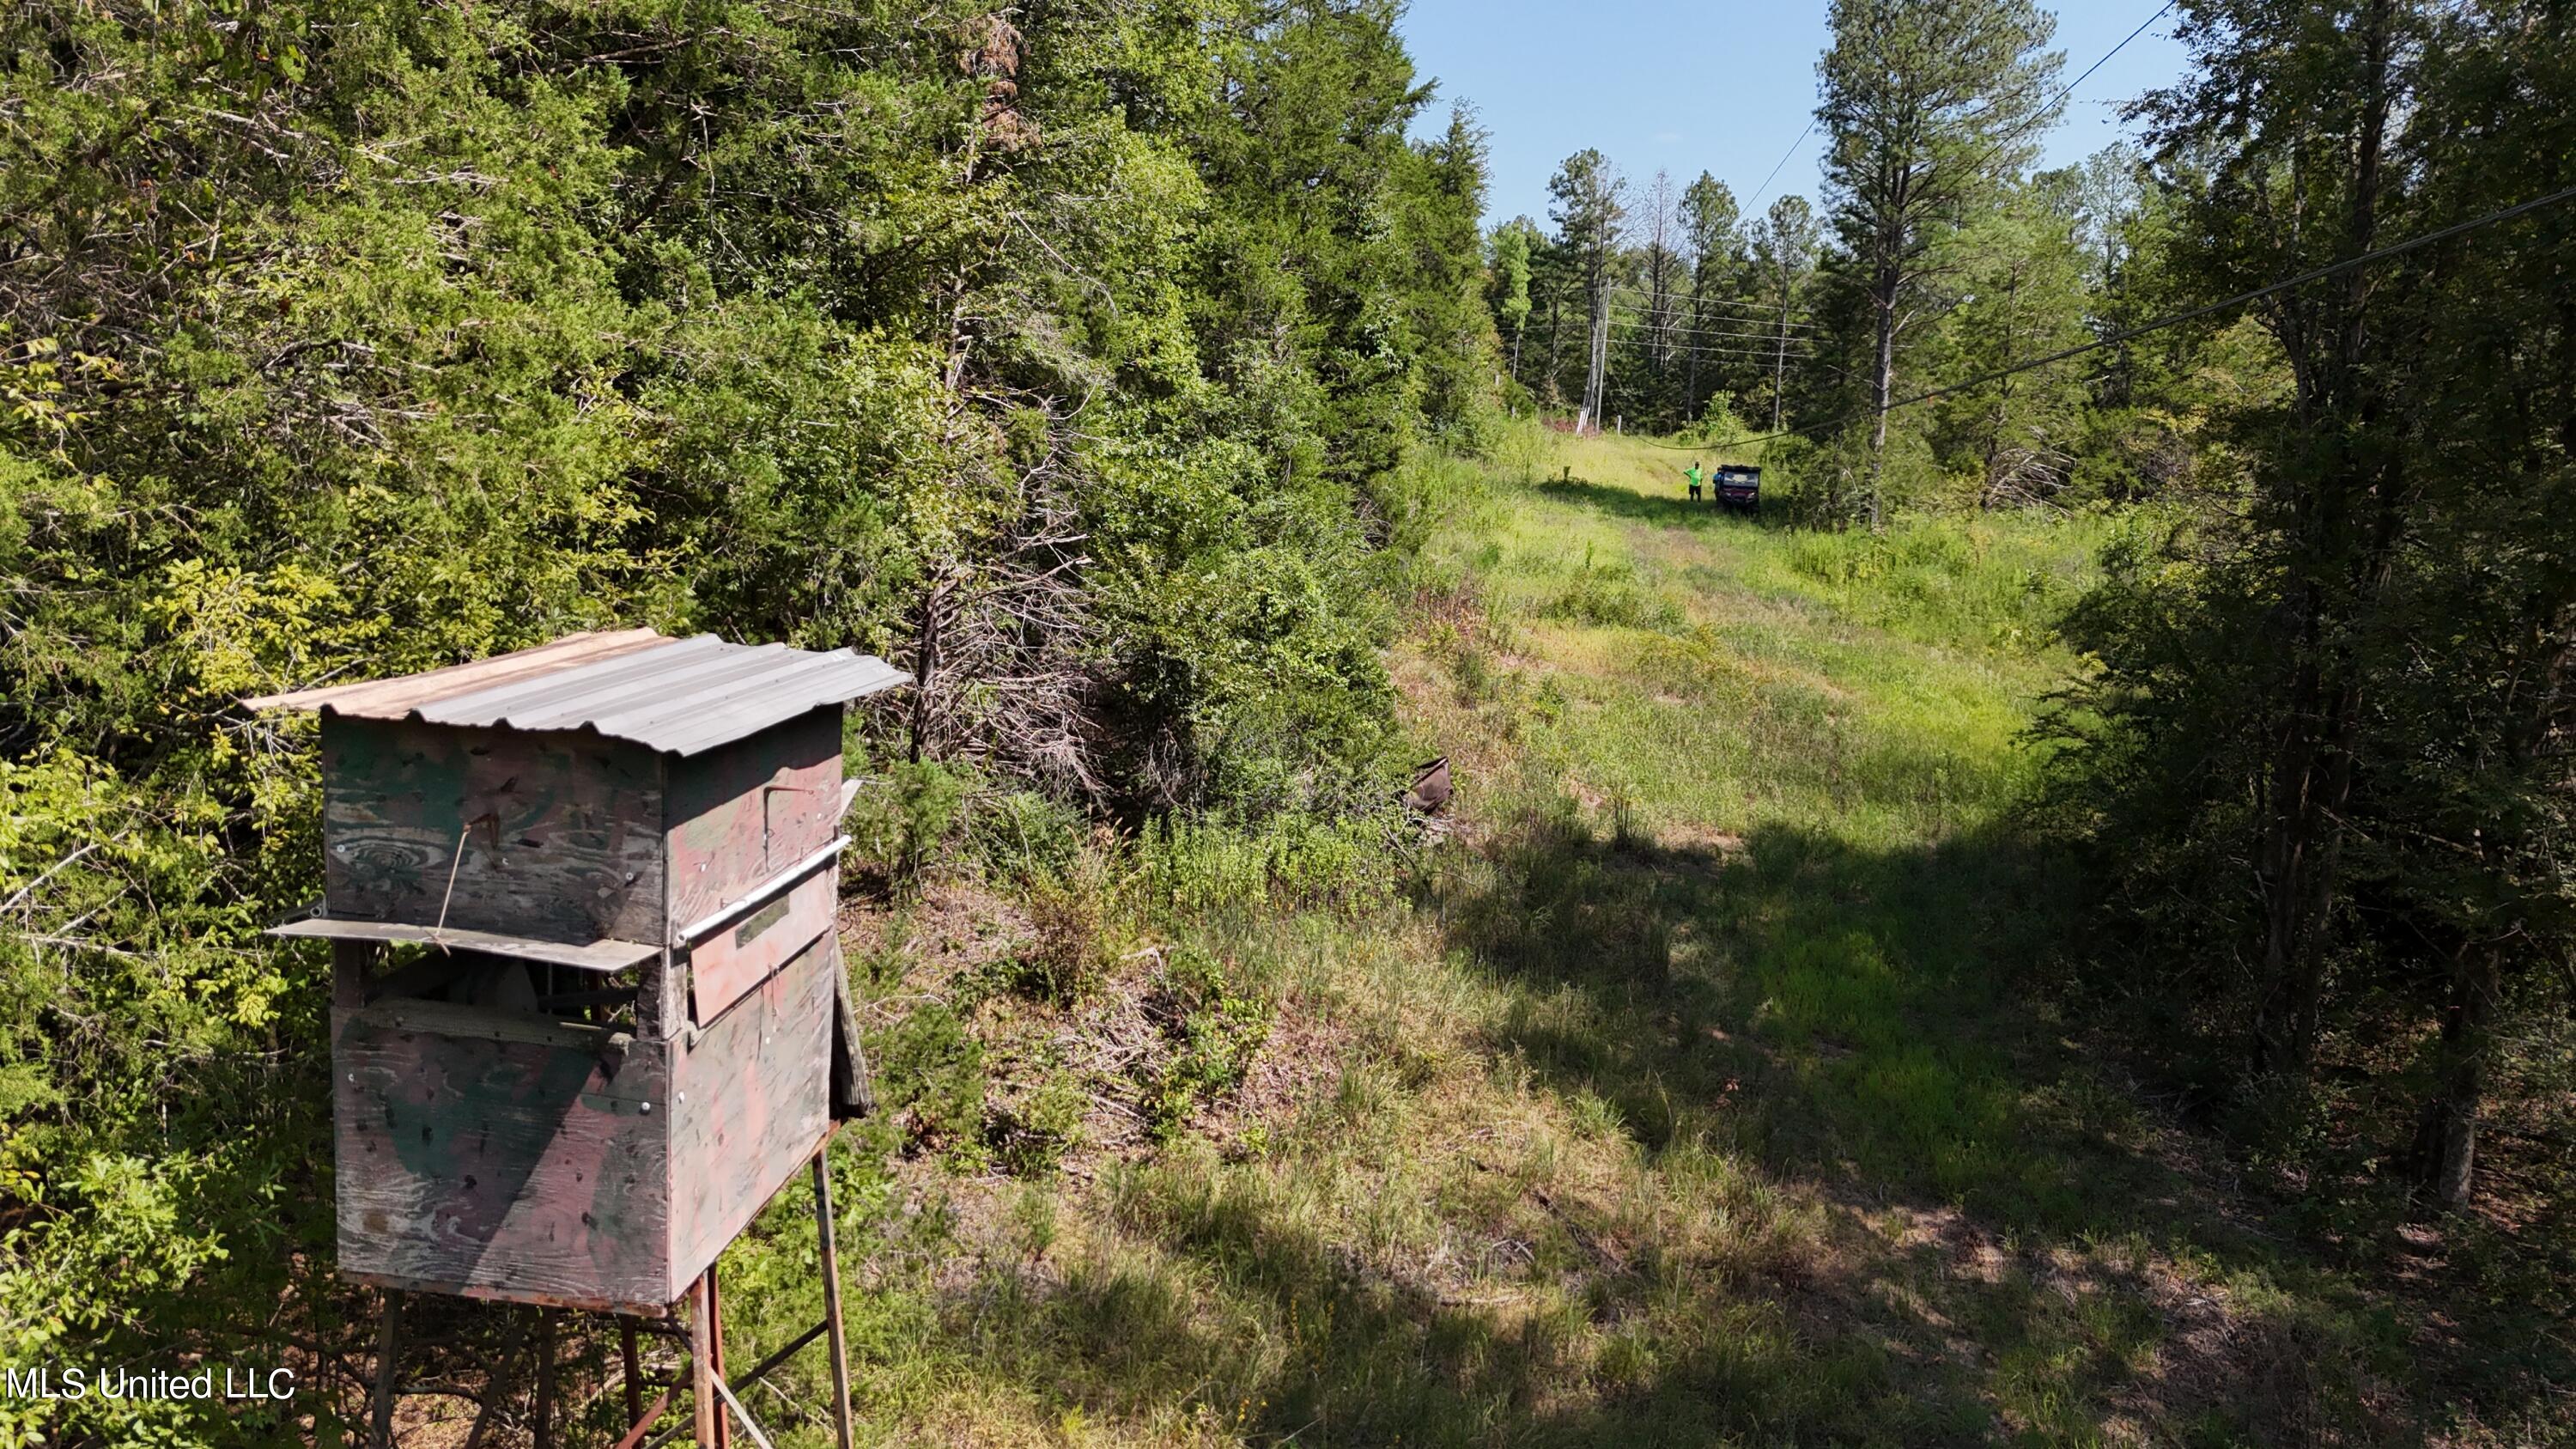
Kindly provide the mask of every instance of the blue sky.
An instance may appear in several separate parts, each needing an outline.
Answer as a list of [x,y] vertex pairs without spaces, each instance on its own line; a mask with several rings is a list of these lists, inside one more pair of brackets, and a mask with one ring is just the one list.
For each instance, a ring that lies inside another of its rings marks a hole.
[[[1764,178],[1811,118],[1815,100],[1815,62],[1826,40],[1824,0],[1692,3],[1592,0],[1576,6],[1525,0],[1413,0],[1401,26],[1420,72],[1439,80],[1439,99],[1416,131],[1444,126],[1450,100],[1472,101],[1492,136],[1491,221],[1525,213],[1545,223],[1546,181],[1563,157],[1586,146],[1598,147],[1638,183],[1667,168],[1681,185],[1705,168],[1730,185],[1749,217]],[[2126,99],[2178,77],[2186,62],[2165,15],[2077,89],[2046,145],[2046,165],[2078,160],[2120,136],[2117,109]],[[2068,80],[2099,60],[2159,7],[2160,0],[2073,0],[2061,7],[2054,47],[2066,53]],[[1760,204],[1789,191],[1815,198],[1820,141],[1811,134],[1781,169]]]

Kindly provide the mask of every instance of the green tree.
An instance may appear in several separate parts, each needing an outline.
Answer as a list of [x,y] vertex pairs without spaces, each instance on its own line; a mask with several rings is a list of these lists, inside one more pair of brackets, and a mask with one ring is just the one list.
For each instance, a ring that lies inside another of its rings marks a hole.
[[1564,250],[1588,318],[1588,353],[1577,419],[1578,430],[1598,427],[1608,360],[1612,285],[1626,222],[1626,184],[1610,161],[1597,150],[1587,148],[1570,156],[1550,179],[1551,219],[1556,227],[1556,244]]
[[1865,511],[1872,529],[1882,526],[1888,411],[1908,330],[1942,309],[1931,285],[1951,272],[1943,247],[1971,214],[1991,205],[1998,184],[2028,164],[2039,128],[2057,113],[2050,87],[2063,58],[2044,49],[2055,21],[2027,0],[1980,0],[1966,4],[1915,0],[1835,0],[1830,13],[1832,43],[1818,66],[1822,93],[1817,115],[1828,140],[1825,179],[1849,284],[1866,301],[1868,402],[1873,414]]
[[1522,345],[1533,308],[1532,288],[1534,251],[1543,242],[1535,224],[1525,217],[1517,217],[1494,230],[1487,245],[1488,292],[1498,329],[1510,337],[1509,368],[1514,383],[1522,381]]
[[1958,283],[1966,292],[1942,324],[1949,341],[1945,370],[1960,376],[2009,375],[1940,400],[1933,425],[1936,446],[1975,478],[1980,507],[2045,500],[2068,483],[2081,444],[2088,398],[2079,364],[2011,374],[2009,369],[2026,358],[2056,352],[2089,340],[2085,255],[2078,238],[2075,214],[2077,173],[2051,172],[2011,189],[2000,204],[1954,238]]
[[[2250,1102],[2351,1112],[2350,1083],[2402,1070],[2424,1103],[2414,1140],[2369,1149],[2412,1166],[2429,1203],[2459,1206],[2477,1187],[2481,1123],[2502,1084],[2561,1081],[2576,915],[2566,824],[2576,788],[2564,749],[2576,646],[2576,567],[2563,524],[2576,415],[2576,355],[2559,264],[2572,221],[2552,210],[2266,296],[2246,323],[2203,335],[2204,360],[2231,359],[2206,451],[2235,461],[2164,534],[2123,547],[2071,631],[2101,667],[2074,700],[2075,788],[2130,913],[2173,971],[2158,1000],[2187,1033],[2231,1047]],[[2576,42],[2511,5],[2442,6],[2373,0],[2299,12],[2214,0],[2185,8],[2196,73],[2149,104],[2174,223],[2149,192],[2134,236],[2174,238],[2118,263],[2217,296],[2304,272],[2555,189],[2576,122],[2565,94]],[[2376,1058],[2352,1039],[2408,1044]]]
[[[1384,4],[1122,6],[1099,0],[877,8],[743,0],[458,11],[349,0],[282,0],[241,10],[39,0],[0,16],[0,888],[20,928],[0,941],[0,1358],[142,1362],[238,1350],[291,1333],[326,1367],[353,1362],[361,1302],[331,1279],[322,964],[255,933],[312,894],[319,856],[310,728],[244,719],[243,694],[457,662],[583,627],[641,624],[885,652],[924,678],[910,710],[863,720],[872,749],[904,749],[1102,814],[1370,809],[1390,797],[1397,745],[1371,557],[1402,521],[1388,473],[1427,435],[1471,440],[1492,365],[1474,250],[1484,159],[1469,118],[1416,146],[1405,135],[1425,99]],[[283,1443],[296,1425],[191,1402],[0,1404],[0,1429],[90,1442]],[[309,1386],[327,1435],[344,1376]]]
[[1782,430],[1792,336],[1792,313],[1802,289],[1816,266],[1819,228],[1806,198],[1792,194],[1776,199],[1756,228],[1752,243],[1754,266],[1760,276],[1763,304],[1773,315],[1770,431]]
[[1695,419],[1707,398],[1701,384],[1701,363],[1715,334],[1737,332],[1736,326],[1719,325],[1722,318],[1731,323],[1741,316],[1726,304],[1737,298],[1747,267],[1738,208],[1730,188],[1704,170],[1683,192],[1680,205],[1682,230],[1690,263],[1690,365],[1682,397],[1683,416]]

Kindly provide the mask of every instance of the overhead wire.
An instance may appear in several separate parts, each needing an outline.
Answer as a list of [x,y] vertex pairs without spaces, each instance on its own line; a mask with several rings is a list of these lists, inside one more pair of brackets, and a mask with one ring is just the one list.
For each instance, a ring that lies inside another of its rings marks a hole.
[[1678,325],[1754,328],[1767,337],[1783,330],[1795,334],[1824,330],[1822,324],[1806,319],[1793,318],[1784,325],[1776,315],[1768,318],[1710,311],[1699,313],[1697,322],[1687,322],[1693,315],[1691,308],[1668,303],[1661,309],[1648,297],[1622,295],[1617,299],[1621,309],[1640,317],[1662,314],[1674,318]]
[[[1980,168],[2032,126],[2054,118],[2054,109],[2119,53],[2173,9],[2178,0],[2168,0],[2071,81],[2065,83],[2028,121],[2008,132],[1979,156],[1973,166]],[[1760,321],[1773,330],[1762,334],[1743,333],[1723,334],[1776,343],[1769,355],[1777,357],[1781,333],[1794,330],[1808,334],[1806,340],[1813,342],[1825,330],[1807,319],[1783,324],[1768,318],[1722,315],[1714,320]],[[1774,166],[1745,210],[1756,208],[1782,167],[1813,130],[1817,117],[1811,117],[1808,125]],[[1631,285],[1612,289],[1630,297],[1646,297],[1652,295]],[[1665,333],[1687,330],[1697,336],[1707,329],[1664,328]],[[1651,324],[1644,324],[1650,334],[1655,330]],[[1731,304],[1713,304],[1722,309]]]
[[1771,169],[1750,201],[1742,208],[1745,213],[1754,212],[1783,167],[1814,130],[1819,118],[1812,113],[1807,124]]
[[1817,339],[1800,335],[1781,336],[1776,334],[1727,332],[1675,327],[1658,328],[1650,322],[1613,318],[1607,325],[1616,330],[1642,333],[1651,336],[1716,338],[1739,342],[1748,341],[1766,346],[1785,346],[1794,350],[1812,347]]
[[2053,124],[2055,109],[2088,79],[2136,39],[2173,9],[2178,0],[2167,0],[2164,4],[2073,80],[2064,84],[2051,98],[2019,126],[2011,129],[1977,158],[1971,168],[1972,175],[2033,126],[2045,121]]

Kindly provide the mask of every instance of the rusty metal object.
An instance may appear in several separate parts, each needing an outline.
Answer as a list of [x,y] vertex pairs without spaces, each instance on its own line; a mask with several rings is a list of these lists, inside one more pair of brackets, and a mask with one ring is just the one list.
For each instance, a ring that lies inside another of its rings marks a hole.
[[425,674],[254,697],[243,702],[251,709],[313,710],[338,717],[452,726],[507,727],[526,732],[580,731],[687,757],[801,716],[823,704],[835,705],[894,687],[908,678],[882,660],[846,649],[817,653],[776,645],[735,645],[708,634],[673,640],[644,630],[572,636],[545,646]]
[[721,1412],[714,1393],[715,1370],[711,1346],[720,1340],[720,1327],[717,1320],[710,1272],[699,1277],[691,1291],[690,1365],[694,1442],[703,1447],[720,1445]]
[[400,1325],[403,1302],[400,1293],[388,1293],[379,1335],[375,1378],[371,1394],[370,1417],[370,1443],[377,1449],[392,1449],[391,1422]]
[[676,1386],[675,1382],[664,1386],[648,1410],[634,1413],[630,1429],[618,1440],[612,1449],[636,1449],[667,1407]]
[[535,1397],[533,1407],[533,1449],[553,1449],[553,1423],[556,1393],[556,1310],[539,1308],[536,1337],[537,1355]]
[[1405,804],[1418,813],[1429,815],[1439,813],[1447,807],[1453,796],[1453,784],[1449,759],[1442,755],[1418,767],[1412,784],[1405,794]]
[[636,1325],[632,1317],[619,1314],[620,1345],[622,1384],[627,1418],[630,1425],[639,1425],[643,1419],[641,1374]]
[[[711,1384],[730,1403],[731,1395],[725,1392],[725,1372],[721,1301],[717,1267],[710,1262],[703,1275],[704,1294],[708,1312],[707,1351]],[[719,1411],[714,1420],[713,1449],[730,1449],[731,1435],[729,1420]]]
[[[775,1449],[768,1438],[744,1408],[729,1385],[720,1375],[712,1381],[724,1404],[731,1410],[731,1417],[739,1422],[760,1449]],[[729,1449],[728,1431],[723,1427],[729,1420],[720,1418],[717,1449]]]
[[819,1257],[825,1297],[825,1326],[829,1335],[830,1365],[833,1381],[837,1449],[852,1449],[854,1434],[850,1396],[848,1358],[840,1295],[835,1226],[828,1163],[829,1143],[813,1157],[812,1169],[819,1240]]

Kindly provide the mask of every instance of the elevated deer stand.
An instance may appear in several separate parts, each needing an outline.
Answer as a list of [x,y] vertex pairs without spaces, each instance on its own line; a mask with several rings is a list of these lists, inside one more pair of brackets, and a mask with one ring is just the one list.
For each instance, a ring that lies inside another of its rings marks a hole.
[[[865,1075],[835,929],[839,822],[850,798],[841,765],[842,706],[905,679],[876,658],[633,632],[585,635],[451,669],[248,701],[322,714],[325,898],[272,933],[334,942],[333,1067],[339,1263],[347,1276],[389,1290],[371,1412],[374,1442],[389,1446],[402,1292],[438,1293],[537,1307],[537,1445],[551,1449],[556,1319],[563,1310],[618,1314],[632,1449],[668,1406],[676,1381],[644,1405],[636,1338],[640,1320],[673,1321],[684,1299],[696,1443],[727,1446],[731,1421],[767,1445],[734,1391],[828,1334],[840,1444],[851,1442],[848,1384],[825,1148],[837,1121],[867,1110]],[[726,1377],[715,1263],[722,1250],[800,1168],[813,1174],[825,1294],[825,1321],[737,1380]]]

